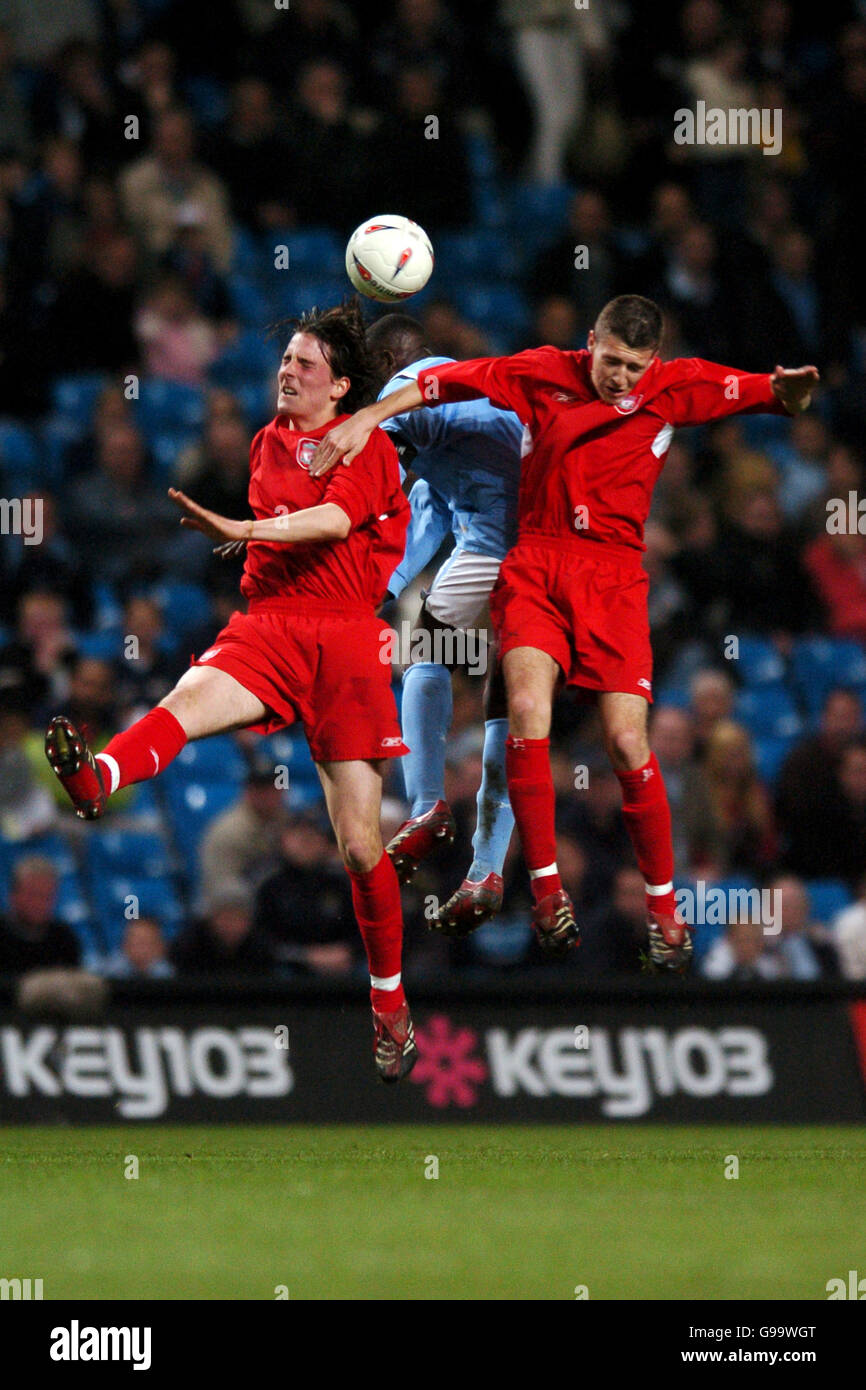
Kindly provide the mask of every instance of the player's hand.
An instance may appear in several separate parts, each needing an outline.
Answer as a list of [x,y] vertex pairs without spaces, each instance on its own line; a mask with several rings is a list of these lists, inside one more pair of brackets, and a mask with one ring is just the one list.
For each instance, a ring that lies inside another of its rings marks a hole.
[[329,431],[321,440],[312,458],[310,472],[311,476],[320,476],[326,473],[339,462],[348,465],[358,456],[365,446],[375,426],[367,420],[362,410]]
[[241,555],[245,552],[247,543],[246,540],[242,540],[223,543],[215,547],[212,553],[223,559],[229,559],[237,557]]
[[780,401],[789,413],[796,414],[808,409],[812,394],[820,379],[817,367],[809,366],[793,369],[785,369],[777,365],[770,377],[771,388],[776,399]]
[[201,507],[180,491],[170,487],[168,494],[171,499],[185,514],[181,519],[181,525],[199,531],[210,539],[220,543],[243,541],[248,530],[248,523],[227,518]]

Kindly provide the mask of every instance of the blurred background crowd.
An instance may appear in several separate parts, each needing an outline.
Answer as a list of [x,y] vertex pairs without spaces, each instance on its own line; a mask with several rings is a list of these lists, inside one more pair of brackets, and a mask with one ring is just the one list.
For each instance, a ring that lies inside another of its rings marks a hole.
[[[785,906],[778,938],[745,921],[698,932],[698,969],[717,979],[866,978],[866,520],[857,528],[866,410],[866,273],[860,240],[866,206],[866,8],[832,0],[817,9],[774,0],[576,6],[569,0],[412,0],[344,5],[338,0],[221,0],[211,14],[176,0],[0,0],[0,492],[41,507],[41,541],[32,544],[4,509],[0,558],[0,974],[79,960],[116,976],[363,974],[359,941],[304,738],[238,735],[191,746],[159,780],[116,796],[104,824],[81,831],[43,759],[44,723],[61,709],[86,726],[96,747],[160,699],[239,603],[237,567],[216,561],[201,536],[181,532],[165,488],[177,482],[208,508],[245,516],[250,435],[272,414],[279,344],[266,329],[281,317],[344,297],[343,246],[354,225],[386,208],[413,216],[432,235],[438,264],[429,288],[409,306],[423,321],[431,351],[463,358],[547,343],[579,348],[601,304],[618,292],[651,294],[667,312],[663,356],[698,355],[753,370],[815,362],[824,380],[817,407],[798,421],[752,417],[677,435],[658,489],[646,538],[657,676],[651,738],[672,795],[679,881],[777,889]],[[645,926],[643,895],[591,706],[559,700],[553,741],[562,876],[585,925],[585,947],[565,969],[589,978],[637,975]],[[447,783],[460,834],[406,892],[407,980],[542,966],[533,952],[525,871],[512,844],[505,915],[456,947],[424,930],[433,903],[449,896],[469,867],[482,734],[480,679],[457,673]],[[674,143],[675,111],[706,105],[782,111],[782,149]],[[386,835],[406,814],[397,768],[388,782]],[[838,534],[826,524],[835,498],[854,519]],[[419,584],[390,618],[416,617]]]

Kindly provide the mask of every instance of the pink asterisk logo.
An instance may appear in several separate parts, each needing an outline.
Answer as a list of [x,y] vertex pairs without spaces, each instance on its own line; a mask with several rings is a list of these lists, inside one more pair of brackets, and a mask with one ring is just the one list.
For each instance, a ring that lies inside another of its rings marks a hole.
[[473,1054],[478,1042],[477,1034],[468,1028],[453,1028],[449,1019],[443,1015],[435,1015],[422,1027],[416,1027],[415,1037],[419,1052],[419,1059],[411,1074],[411,1081],[427,1086],[426,1099],[432,1106],[443,1108],[452,1103],[462,1108],[472,1107],[477,1101],[476,1087],[486,1079],[488,1073],[485,1064]]

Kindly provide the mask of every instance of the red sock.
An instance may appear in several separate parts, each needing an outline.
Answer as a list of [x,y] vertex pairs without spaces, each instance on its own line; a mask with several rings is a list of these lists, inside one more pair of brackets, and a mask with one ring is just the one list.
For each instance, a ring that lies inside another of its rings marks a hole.
[[371,1001],[378,1011],[391,1011],[400,1007],[405,1001],[401,977],[403,923],[399,884],[395,870],[385,852],[372,870],[361,873],[348,869],[355,914],[367,954],[371,978]]
[[663,894],[647,892],[647,906],[653,910],[673,914],[676,904],[672,882],[674,866],[670,810],[662,774],[656,757],[654,753],[643,767],[632,771],[616,772],[623,790],[623,813],[634,848],[639,868],[649,889],[670,886]]
[[517,826],[524,858],[530,873],[532,894],[536,901],[562,888],[558,871],[533,876],[538,872],[556,863],[555,818],[555,797],[549,755],[549,739],[532,739],[516,738],[509,735],[506,741],[506,772],[509,797]]
[[124,731],[113,737],[97,759],[102,761],[102,771],[108,776],[110,792],[114,792],[127,785],[152,778],[164,769],[177,755],[187,742],[187,736],[179,722],[166,708],[157,707]]

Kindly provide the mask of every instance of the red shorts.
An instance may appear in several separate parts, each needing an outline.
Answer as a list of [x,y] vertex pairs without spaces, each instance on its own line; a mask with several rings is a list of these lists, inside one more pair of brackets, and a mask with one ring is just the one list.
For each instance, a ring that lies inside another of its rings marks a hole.
[[652,702],[652,655],[647,604],[649,579],[641,564],[641,553],[588,541],[583,546],[552,540],[536,542],[521,539],[504,561],[490,599],[491,620],[499,641],[501,654],[520,646],[535,647],[548,653],[562,668],[567,684],[595,691],[632,693]]
[[401,756],[409,751],[403,742],[392,689],[390,654],[383,663],[381,634],[389,628],[366,607],[353,610],[305,601],[261,601],[251,603],[249,614],[236,613],[194,665],[215,667],[230,675],[268,707],[269,718],[253,727],[264,735],[301,721],[314,762],[368,760]]

